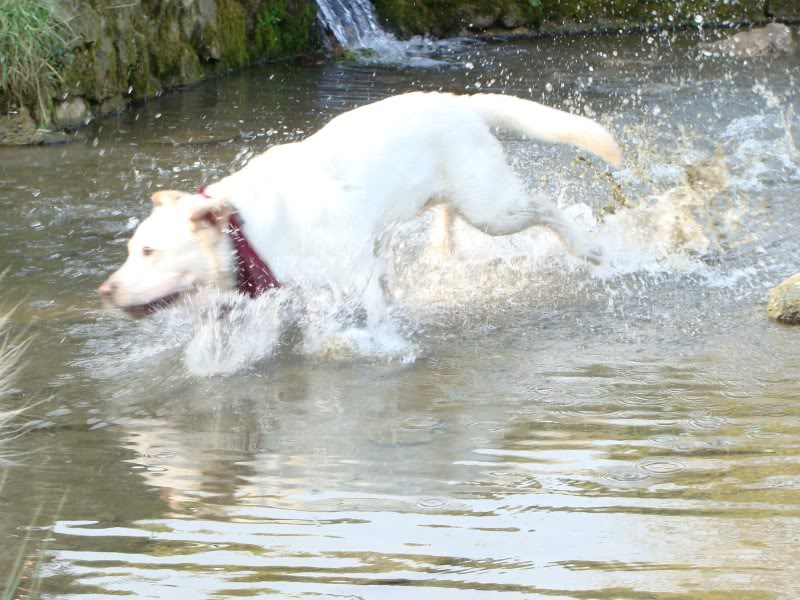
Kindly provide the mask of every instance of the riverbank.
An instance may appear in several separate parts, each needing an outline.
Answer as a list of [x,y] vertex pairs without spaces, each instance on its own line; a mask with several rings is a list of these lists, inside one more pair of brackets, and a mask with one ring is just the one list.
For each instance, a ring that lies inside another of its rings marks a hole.
[[279,59],[312,52],[321,47],[314,0],[100,0],[10,0],[19,14],[16,19],[10,11],[11,25],[31,38],[42,40],[35,56],[25,55],[27,44],[0,39],[0,47],[28,70],[19,82],[0,88],[0,106],[6,118],[0,117],[0,143],[20,144],[58,141],[59,137],[48,133],[44,129],[76,129],[94,117],[121,112],[130,104],[157,96],[167,90],[195,83],[256,61]]
[[[14,43],[0,39],[0,50],[22,63],[16,78],[5,76],[0,84],[0,144],[52,143],[71,139],[60,131],[77,129],[94,118],[120,112],[130,105],[157,96],[167,90],[189,85],[253,62],[307,56],[323,56],[325,34],[319,27],[315,0],[66,0],[9,0],[24,16],[36,11],[38,21],[10,23],[39,42],[36,57],[25,56]],[[458,35],[559,35],[588,32],[706,26],[711,27],[761,23],[773,20],[800,21],[800,7],[792,0],[709,0],[632,2],[628,0],[373,0],[374,7],[384,26],[401,38],[416,35],[443,37]]]
[[686,26],[729,27],[734,25],[763,23],[769,20],[800,20],[800,5],[794,0],[650,0],[642,1],[620,0],[474,0],[470,2],[451,0],[373,0],[377,12],[390,29],[401,36],[426,35],[441,37],[474,33],[507,33],[514,31],[519,33],[551,35],[598,31],[653,29]]

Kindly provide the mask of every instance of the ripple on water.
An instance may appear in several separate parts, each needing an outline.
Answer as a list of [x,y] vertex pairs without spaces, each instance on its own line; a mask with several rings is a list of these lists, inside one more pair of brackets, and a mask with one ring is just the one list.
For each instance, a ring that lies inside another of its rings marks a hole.
[[727,424],[728,420],[723,417],[706,414],[702,414],[684,421],[683,424],[684,429],[689,431],[700,432],[719,428]]
[[682,463],[678,461],[666,459],[652,459],[639,463],[638,468],[647,473],[653,475],[668,475],[680,472],[686,470],[687,467]]
[[461,424],[465,430],[473,430],[477,429],[487,433],[502,433],[506,432],[510,429],[510,425],[508,422],[500,421],[468,421]]
[[620,467],[622,468],[613,469],[602,472],[600,476],[604,480],[611,482],[618,483],[633,484],[646,482],[652,479],[652,474],[648,473],[648,472],[628,467]]
[[441,498],[418,498],[412,503],[415,507],[423,509],[436,509],[441,508],[448,505],[450,503],[446,500]]
[[650,439],[652,443],[663,446],[672,446],[680,442],[678,436],[668,435],[660,435]]
[[412,446],[423,445],[432,443],[439,433],[443,431],[443,427],[408,427],[401,421],[392,421],[388,422],[374,422],[368,429],[368,437],[371,442],[383,446]]
[[750,439],[759,440],[768,440],[777,438],[782,436],[785,434],[775,431],[766,430],[758,426],[747,428],[744,435]]
[[401,419],[401,427],[405,429],[414,430],[427,430],[429,431],[443,429],[446,427],[446,423],[441,419],[427,415],[412,415]]
[[680,402],[683,398],[677,394],[673,396],[659,393],[659,394],[648,395],[642,394],[637,395],[629,394],[621,394],[611,399],[613,403],[630,408],[650,409],[657,408],[660,412],[664,405],[674,402]]

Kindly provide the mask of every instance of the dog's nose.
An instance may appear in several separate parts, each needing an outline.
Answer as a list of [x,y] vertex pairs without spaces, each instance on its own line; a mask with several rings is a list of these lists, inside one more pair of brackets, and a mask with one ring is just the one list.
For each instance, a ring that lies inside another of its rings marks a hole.
[[116,288],[116,284],[106,281],[98,289],[99,293],[104,300],[110,300],[113,296]]

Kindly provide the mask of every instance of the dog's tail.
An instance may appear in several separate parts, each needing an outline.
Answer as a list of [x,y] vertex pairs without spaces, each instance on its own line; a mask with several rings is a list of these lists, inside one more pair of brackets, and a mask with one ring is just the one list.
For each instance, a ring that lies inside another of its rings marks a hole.
[[486,121],[489,126],[518,131],[536,139],[544,141],[571,144],[593,153],[614,166],[620,166],[622,159],[622,153],[613,136],[606,128],[588,118],[568,113],[527,100],[498,94],[479,94],[466,97],[472,108]]

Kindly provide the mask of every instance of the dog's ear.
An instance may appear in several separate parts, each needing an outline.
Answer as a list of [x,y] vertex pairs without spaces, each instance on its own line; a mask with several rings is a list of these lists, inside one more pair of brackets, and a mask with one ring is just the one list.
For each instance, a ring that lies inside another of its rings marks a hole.
[[163,190],[154,193],[151,197],[154,207],[157,208],[164,206],[173,206],[182,198],[188,195],[187,193],[174,190]]
[[231,214],[233,211],[228,201],[209,198],[200,201],[191,207],[190,219],[195,225],[196,229],[207,227],[212,227],[221,232],[227,224]]

